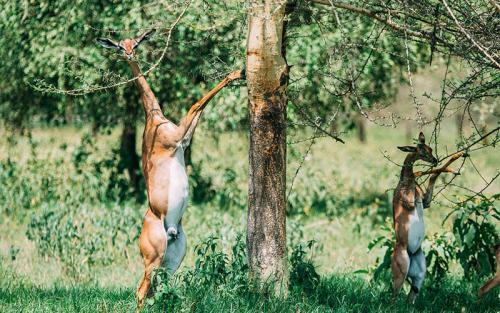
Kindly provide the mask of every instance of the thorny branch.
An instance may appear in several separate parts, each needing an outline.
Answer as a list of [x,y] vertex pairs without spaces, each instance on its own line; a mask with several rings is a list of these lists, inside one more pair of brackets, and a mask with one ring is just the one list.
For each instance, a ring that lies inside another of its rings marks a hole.
[[[438,45],[462,57],[468,53],[464,43],[458,35],[463,34],[491,64],[495,69],[500,69],[497,55],[494,51],[490,51],[476,39],[474,39],[470,32],[466,31],[445,0],[441,0],[449,15],[440,14],[438,5],[434,6],[434,2],[413,3],[411,12],[405,9],[400,10],[395,8],[398,5],[407,6],[407,2],[398,1],[389,3],[369,2],[362,7],[333,0],[307,0],[312,3],[333,7],[331,8],[346,10],[370,18],[402,34],[416,38],[422,39],[431,46],[432,54]],[[495,40],[498,40],[498,35],[478,23],[473,32],[479,33],[488,42],[492,42],[492,46],[497,50],[498,46],[495,47]],[[471,4],[464,2],[458,2],[453,5],[465,12],[470,9]],[[476,13],[475,18],[482,23],[484,13]],[[437,17],[442,15],[446,20],[442,24]],[[407,22],[407,19],[414,21],[410,26]],[[428,7],[435,7],[435,10],[428,10]],[[457,27],[452,27],[451,20]],[[406,21],[403,23],[398,23],[394,21]]]
[[336,8],[348,10],[374,19],[395,30],[401,32],[405,31],[411,36],[428,39],[432,39],[432,33],[422,30],[411,30],[407,29],[403,26],[399,25],[392,21],[391,16],[391,11],[386,9],[384,13],[389,14],[389,17],[382,17],[375,12],[369,10],[364,8],[358,7],[345,3],[328,0],[310,0],[311,2],[323,5],[331,6]]
[[[449,109],[454,100],[466,101],[462,107],[473,127],[474,133],[480,137],[468,144],[461,129],[460,134],[464,147],[439,159],[443,161],[458,153],[464,152],[469,155],[462,163],[459,170],[464,166],[466,160],[470,159],[470,153],[494,145],[500,141],[498,134],[500,126],[486,133],[484,129],[476,124],[475,118],[471,112],[471,105],[486,98],[498,96],[499,81],[498,76],[498,33],[495,29],[495,12],[481,8],[476,8],[468,1],[458,1],[451,4],[443,0],[412,4],[401,1],[386,3],[375,1],[368,2],[361,7],[333,0],[308,0],[309,2],[332,7],[335,20],[340,27],[338,9],[371,18],[402,37],[404,41],[407,73],[409,81],[411,96],[417,112],[416,122],[419,127],[434,123],[432,138],[437,151],[439,134],[442,120],[448,116],[447,111],[453,111],[452,115],[460,111],[459,107]],[[447,58],[440,99],[434,99],[427,94],[423,94],[431,100],[439,103],[439,111],[434,119],[425,121],[420,106],[416,97],[412,70],[411,72],[409,40],[413,39],[430,46],[431,54],[438,53]],[[325,90],[335,96],[345,98],[349,95],[364,117],[378,125],[395,127],[399,118],[391,114],[392,124],[381,123],[368,115],[367,110],[363,108],[361,98],[364,94],[359,89],[353,74],[352,51],[343,54],[349,64],[346,78],[334,76],[342,88],[333,85],[334,93],[324,84]],[[471,69],[470,74],[461,79],[454,75],[450,78],[448,74],[456,69],[449,64],[457,64],[457,56],[463,65]],[[477,144],[494,134],[498,135],[491,143],[478,147]],[[355,46],[345,40],[346,36],[339,27],[343,44],[347,46]],[[475,171],[485,183],[487,181],[471,160]],[[438,191],[435,196],[454,181],[456,175]],[[365,44],[363,48],[377,49]],[[498,10],[497,2],[492,2],[496,10]],[[384,152],[384,157],[394,163]],[[371,54],[364,63],[363,68],[368,62]],[[463,122],[465,114],[461,114]],[[422,175],[433,173],[429,171]],[[432,6],[432,10],[426,9]]]
[[182,18],[185,14],[191,3],[192,2],[187,2],[186,6],[184,7],[182,11],[168,29],[166,42],[163,48],[160,56],[158,60],[149,68],[143,73],[139,76],[112,84],[104,86],[94,86],[86,88],[82,88],[69,90],[61,89],[53,87],[47,89],[38,87],[39,86],[33,86],[37,91],[60,94],[70,95],[74,96],[112,89],[120,86],[128,84],[135,81],[141,77],[145,77],[159,66],[159,65],[163,60],[169,47],[170,42],[173,31]]
[[457,19],[456,17],[448,5],[449,4],[445,1],[447,0],[442,0],[443,3],[450,15],[453,19],[455,23],[463,34],[490,60],[499,70],[500,68],[500,67],[499,63],[495,60],[496,56],[494,54],[495,58],[486,51],[486,49],[475,40],[463,27]]
[[[498,133],[500,130],[500,126],[498,127],[497,127],[491,131],[483,135],[472,143],[464,147],[453,153],[447,155],[439,160],[441,161],[450,157],[457,153],[465,151],[470,151],[470,147],[471,148],[488,137],[496,132]],[[490,146],[494,145],[500,138],[498,138],[498,134],[497,133],[497,138],[493,143],[488,145],[483,145],[485,146],[475,149],[471,150],[474,151]]]
[[303,165],[306,159],[310,152],[313,145],[315,144],[317,136],[317,128],[313,136],[310,141],[310,143],[297,168],[293,177],[292,176],[291,184],[289,190],[287,194],[286,201],[288,204],[288,200],[293,189],[293,187],[295,180],[299,173],[299,172]]

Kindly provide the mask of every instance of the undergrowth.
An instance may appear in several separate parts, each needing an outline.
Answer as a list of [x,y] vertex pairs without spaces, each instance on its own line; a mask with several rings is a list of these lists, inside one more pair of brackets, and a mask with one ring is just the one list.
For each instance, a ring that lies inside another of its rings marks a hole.
[[[447,278],[443,280],[439,287],[433,287],[430,282],[426,283],[414,306],[407,305],[402,297],[393,304],[389,291],[384,284],[367,281],[354,274],[337,274],[326,277],[319,276],[316,272],[311,251],[314,246],[314,242],[298,245],[290,251],[290,280],[288,298],[276,297],[267,293],[262,293],[258,287],[248,280],[248,270],[243,242],[240,235],[234,245],[225,253],[216,237],[210,236],[196,247],[197,255],[196,265],[172,276],[161,270],[157,270],[153,277],[154,297],[148,298],[144,312],[163,312],[167,311],[186,312],[396,312],[496,312],[500,311],[499,293],[497,289],[478,302],[475,296],[477,289],[480,285],[479,281],[469,281]],[[134,289],[123,289],[103,288],[96,285],[81,285],[65,286],[59,285],[43,288],[28,282],[19,277],[9,269],[4,267],[9,262],[1,262],[0,269],[4,274],[0,279],[0,312],[34,311],[39,312],[128,312],[135,310]]]

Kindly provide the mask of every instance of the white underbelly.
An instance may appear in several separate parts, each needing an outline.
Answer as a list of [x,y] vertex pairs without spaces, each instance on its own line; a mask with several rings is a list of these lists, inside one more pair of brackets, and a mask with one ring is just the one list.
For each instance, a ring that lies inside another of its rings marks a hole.
[[172,226],[177,225],[182,217],[188,202],[188,191],[189,193],[188,178],[186,172],[184,161],[184,150],[179,146],[176,151],[174,158],[171,163],[170,168],[170,173],[168,193],[168,208],[165,222],[167,226],[172,225]]
[[409,217],[408,242],[408,248],[409,252],[413,254],[419,250],[421,246],[423,240],[425,236],[425,227],[423,215],[423,204],[421,199],[415,200],[415,209]]

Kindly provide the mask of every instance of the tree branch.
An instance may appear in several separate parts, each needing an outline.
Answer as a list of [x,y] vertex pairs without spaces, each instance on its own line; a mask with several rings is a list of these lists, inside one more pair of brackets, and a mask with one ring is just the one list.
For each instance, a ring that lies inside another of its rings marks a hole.
[[[428,39],[433,39],[433,34],[429,32],[425,31],[420,31],[410,30],[402,26],[395,23],[389,18],[385,18],[380,16],[375,12],[367,9],[354,6],[345,3],[330,1],[332,0],[308,0],[311,2],[317,4],[324,5],[347,10],[358,13],[365,16],[372,18],[388,26],[393,29],[401,32],[405,32],[412,37],[416,37]],[[387,13],[391,13],[389,10]]]
[[500,66],[498,62],[488,53],[484,47],[483,47],[477,42],[472,37],[462,26],[457,19],[451,10],[446,1],[447,0],[442,0],[442,1],[448,12],[453,19],[455,23],[460,30],[480,51],[485,56],[491,61],[492,61],[496,68],[500,68]]
[[69,95],[74,96],[84,95],[90,93],[107,90],[131,83],[136,81],[142,77],[146,77],[149,73],[156,69],[163,60],[169,47],[171,36],[175,28],[185,14],[191,3],[190,0],[183,9],[183,11],[178,15],[176,19],[171,25],[167,33],[167,37],[165,45],[158,60],[147,70],[141,74],[130,79],[104,86],[92,86],[88,87],[69,90],[62,89],[56,88],[50,88],[46,89],[33,85],[33,88],[38,91],[52,93]]
[[472,143],[461,149],[453,153],[448,155],[441,159],[442,160],[443,160],[456,154],[462,152],[469,150],[469,148],[482,141],[482,140],[496,132],[499,132],[500,130],[500,126],[494,129],[486,134],[482,136],[478,139]]
[[419,177],[424,175],[435,174],[439,174],[445,172],[454,173],[455,175],[459,175],[459,173],[450,168],[449,165],[462,156],[467,155],[463,152],[458,152],[452,155],[452,156],[442,167],[423,172],[421,171],[416,172],[413,174],[417,177]]

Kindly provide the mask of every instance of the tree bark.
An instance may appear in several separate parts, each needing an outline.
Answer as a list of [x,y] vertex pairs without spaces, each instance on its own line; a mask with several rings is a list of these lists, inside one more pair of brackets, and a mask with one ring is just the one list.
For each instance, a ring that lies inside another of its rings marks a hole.
[[287,103],[288,69],[284,55],[283,43],[284,21],[286,1],[279,2],[275,0],[258,1],[250,0],[248,13],[249,25],[247,40],[247,77],[250,124],[249,179],[247,246],[251,279],[261,284],[274,287],[274,294],[286,296],[288,281],[286,258],[285,198],[286,178],[286,113]]
[[142,201],[144,196],[140,186],[140,161],[136,149],[136,140],[137,136],[136,121],[137,111],[132,101],[126,101],[125,113],[123,119],[123,127],[120,144],[120,159],[121,167],[127,170],[136,201]]
[[366,124],[365,117],[363,116],[359,113],[357,113],[354,118],[355,123],[357,131],[359,141],[362,143],[366,143],[367,139],[366,128]]

